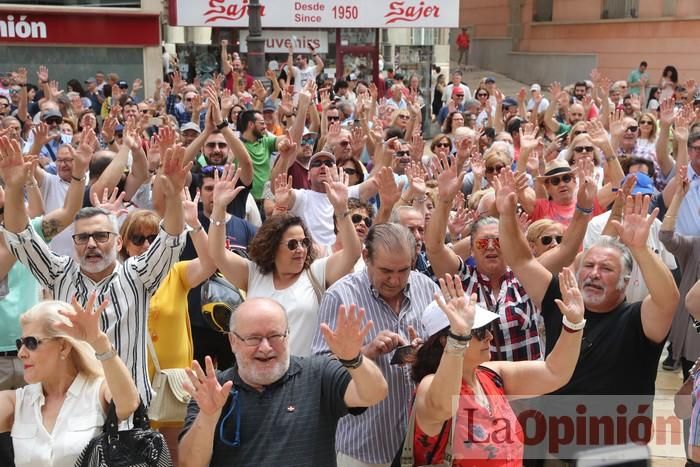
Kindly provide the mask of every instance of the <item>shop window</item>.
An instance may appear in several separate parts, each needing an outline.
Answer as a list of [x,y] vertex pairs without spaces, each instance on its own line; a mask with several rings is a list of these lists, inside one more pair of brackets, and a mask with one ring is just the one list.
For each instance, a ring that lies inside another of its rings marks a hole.
[[604,0],[601,15],[601,19],[613,19],[634,18],[638,18],[639,6],[639,0]]
[[533,22],[548,22],[552,21],[553,13],[553,0],[535,0],[533,7]]
[[34,6],[38,5],[53,6],[80,7],[112,7],[135,8],[139,8],[141,5],[141,0],[6,0],[1,3],[6,4],[21,5]]

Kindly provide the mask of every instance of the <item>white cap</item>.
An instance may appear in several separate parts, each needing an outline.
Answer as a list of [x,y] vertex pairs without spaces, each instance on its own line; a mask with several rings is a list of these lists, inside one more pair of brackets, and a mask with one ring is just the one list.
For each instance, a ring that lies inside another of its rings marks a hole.
[[279,69],[279,65],[277,61],[275,60],[271,60],[268,64],[268,69],[272,71],[278,71]]
[[[423,326],[429,337],[446,328],[450,325],[448,318],[434,300],[433,300],[423,312],[421,319]],[[495,313],[491,312],[479,305],[475,303],[475,317],[473,327],[475,329],[485,326],[495,320],[499,319],[499,315]]]
[[530,91],[535,91],[539,92],[541,91],[541,87],[540,85],[535,83],[530,87]]

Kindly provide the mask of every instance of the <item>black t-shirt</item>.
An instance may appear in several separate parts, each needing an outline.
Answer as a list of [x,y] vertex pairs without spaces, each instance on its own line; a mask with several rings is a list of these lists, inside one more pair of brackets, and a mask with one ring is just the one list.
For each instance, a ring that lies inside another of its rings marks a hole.
[[[659,359],[663,348],[663,343],[656,343],[647,338],[643,331],[641,319],[641,302],[629,303],[625,301],[608,313],[585,312],[586,325],[584,331],[580,357],[571,380],[554,394],[583,394],[587,395],[624,394],[629,395],[638,394],[653,395],[655,391],[655,381]],[[542,303],[542,312],[546,333],[546,355],[550,353],[562,330],[562,314],[553,300],[561,297],[558,278],[553,277]]]
[[[349,409],[344,403],[344,395],[351,378],[349,373],[338,361],[325,356],[314,356],[306,358],[292,356],[287,373],[279,380],[260,392],[250,387],[242,381],[235,366],[216,375],[220,384],[233,379],[236,396],[230,395],[221,413],[215,432],[211,466],[248,466],[253,467],[276,466],[308,466],[327,467],[336,465],[335,434],[338,420],[349,413],[357,415],[365,409]],[[190,429],[200,411],[194,399],[189,404],[182,436]],[[220,425],[228,413],[232,412],[224,424],[223,436],[226,441],[233,442],[238,430],[241,446],[233,447],[221,442]],[[240,424],[236,423],[240,410]],[[236,405],[231,412],[232,401]]]
[[[246,216],[246,204],[248,195],[252,186],[253,185],[245,185],[239,180],[236,186],[243,186],[244,188],[227,207],[226,211],[230,214],[244,219]],[[201,182],[202,176],[201,171],[201,167],[196,161],[191,171],[192,179],[189,188],[190,194],[193,200],[196,194],[197,188],[201,186]]]

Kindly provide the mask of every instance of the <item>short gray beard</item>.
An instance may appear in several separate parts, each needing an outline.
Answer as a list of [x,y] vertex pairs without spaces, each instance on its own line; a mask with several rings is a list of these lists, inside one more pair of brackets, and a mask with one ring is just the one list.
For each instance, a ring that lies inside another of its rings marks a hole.
[[80,266],[83,271],[88,273],[95,274],[103,271],[116,262],[117,254],[116,247],[104,255],[101,261],[97,263],[88,263],[83,255],[79,260]]
[[252,365],[251,367],[238,365],[238,371],[241,378],[250,385],[255,386],[268,386],[281,379],[288,370],[289,369],[291,357],[288,351],[286,353],[286,359],[278,363],[274,369],[264,376],[253,370]]

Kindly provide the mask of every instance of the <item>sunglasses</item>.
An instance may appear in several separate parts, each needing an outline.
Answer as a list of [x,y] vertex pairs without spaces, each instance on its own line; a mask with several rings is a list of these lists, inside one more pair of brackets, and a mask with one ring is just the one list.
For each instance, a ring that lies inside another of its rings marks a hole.
[[117,235],[116,233],[107,231],[96,231],[98,232],[86,233],[81,233],[72,235],[73,240],[76,245],[83,245],[87,244],[90,238],[94,239],[96,243],[104,244],[109,241],[111,235]]
[[476,248],[480,250],[487,250],[492,244],[494,249],[500,249],[500,241],[498,237],[491,237],[487,238],[484,238],[476,240],[475,243]]
[[371,227],[372,223],[372,219],[368,217],[363,217],[362,215],[358,214],[353,214],[351,217],[353,224],[359,224],[360,222],[364,222],[364,223],[368,228]]
[[450,148],[451,146],[452,145],[448,142],[440,142],[435,145],[435,147],[446,148]]
[[492,324],[490,323],[486,325],[475,329],[471,329],[471,336],[481,341],[485,340],[487,333],[488,332],[492,332]]
[[327,120],[330,121],[340,121],[340,117],[338,116],[327,116]]
[[311,246],[311,240],[308,238],[304,238],[300,240],[295,239],[291,239],[286,243],[287,247],[290,251],[294,251],[300,246],[305,249],[308,250]]
[[541,237],[540,238],[541,242],[543,245],[547,245],[551,244],[553,240],[556,240],[557,244],[561,244],[562,242],[563,236],[561,235],[552,236],[550,235],[545,235]]
[[405,151],[398,151],[395,153],[395,157],[400,157],[398,158],[404,157],[408,157],[410,153],[411,152],[407,151],[403,150]]
[[34,351],[37,349],[38,345],[42,343],[56,338],[56,337],[37,338],[33,336],[26,336],[28,337],[20,338],[16,339],[16,343],[17,351],[21,350],[22,346],[24,346],[30,351]]
[[594,146],[576,146],[573,150],[577,153],[589,152],[593,152],[594,150]]
[[554,186],[558,186],[561,181],[565,183],[569,183],[573,180],[572,176],[567,174],[561,177],[557,176],[546,179],[545,178],[545,182]]
[[50,125],[53,124],[60,124],[62,123],[62,119],[55,118],[51,118],[46,120],[45,119],[45,123]]
[[353,168],[343,168],[344,173],[348,175],[355,175],[357,174],[357,170]]
[[142,246],[147,239],[149,243],[149,245],[153,243],[157,236],[155,233],[154,235],[150,235],[146,236],[142,235],[134,235],[130,237],[130,241],[135,245],[138,246]]
[[653,122],[651,121],[645,121],[643,120],[638,123],[641,125],[653,125]]
[[581,134],[587,134],[587,131],[585,130],[578,130],[573,132],[574,136],[577,136]]
[[637,126],[630,126],[625,129],[626,132],[630,132],[634,133],[638,131],[639,127]]
[[229,145],[225,142],[210,142],[205,145],[208,149],[214,149],[216,148],[223,149],[225,148]]
[[313,145],[315,142],[315,138],[311,137],[312,138],[302,138],[301,143],[303,145]]
[[329,159],[324,159],[326,160],[314,160],[310,165],[311,168],[317,168],[322,166],[323,165],[330,168],[335,166],[335,162]]
[[475,96],[480,97],[488,97],[488,94],[480,93],[479,93]]
[[489,174],[496,173],[500,173],[501,170],[505,168],[505,166],[503,165],[497,165],[495,166],[486,167],[485,169],[485,172]]
[[410,116],[408,115],[402,114],[401,113],[398,117],[404,120],[406,120],[410,119]]
[[342,147],[348,147],[350,144],[350,142],[346,140],[342,141],[341,140],[338,144]]
[[203,174],[211,174],[215,171],[219,171],[219,174],[223,173],[224,167],[226,166],[220,165],[212,165],[204,167],[201,170]]

